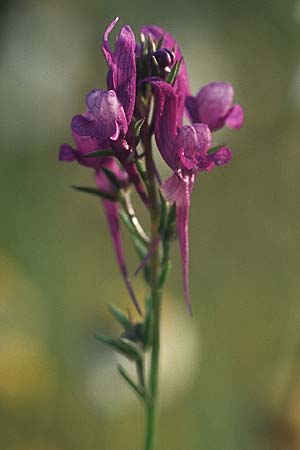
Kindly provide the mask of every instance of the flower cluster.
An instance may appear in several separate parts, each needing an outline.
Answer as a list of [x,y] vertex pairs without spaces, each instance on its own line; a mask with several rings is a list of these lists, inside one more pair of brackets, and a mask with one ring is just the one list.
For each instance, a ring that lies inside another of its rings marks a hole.
[[[138,304],[130,283],[122,246],[119,221],[121,210],[124,206],[130,220],[146,250],[142,256],[142,267],[146,267],[149,257],[159,243],[158,239],[151,243],[137,222],[128,199],[130,195],[130,186],[134,187],[146,208],[151,208],[148,172],[143,163],[149,151],[149,138],[154,135],[158,149],[163,159],[172,171],[172,175],[162,183],[155,167],[155,171],[160,190],[161,208],[166,205],[169,212],[172,206],[176,205],[176,223],[182,261],[183,281],[186,304],[190,310],[190,300],[188,274],[189,256],[188,227],[190,199],[196,175],[200,172],[209,171],[230,161],[233,155],[227,146],[213,144],[212,133],[226,126],[237,130],[243,123],[243,110],[241,106],[233,103],[234,92],[231,84],[223,82],[210,83],[201,88],[195,97],[191,94],[187,70],[180,48],[172,36],[157,26],[143,26],[140,31],[140,38],[138,43],[129,25],[122,26],[113,50],[109,43],[109,36],[117,22],[117,17],[108,27],[104,34],[102,48],[108,67],[106,90],[94,89],[86,96],[86,112],[73,117],[71,125],[75,148],[65,144],[60,147],[59,160],[68,162],[75,161],[94,170],[96,183],[108,221],[119,265],[130,295],[138,308]],[[160,228],[160,239],[166,239],[165,228]],[[185,113],[190,122],[187,126],[183,124]]]

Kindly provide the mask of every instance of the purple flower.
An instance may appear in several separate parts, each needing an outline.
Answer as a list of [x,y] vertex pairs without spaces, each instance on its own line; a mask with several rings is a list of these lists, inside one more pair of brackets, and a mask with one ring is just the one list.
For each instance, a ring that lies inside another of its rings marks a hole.
[[237,129],[242,127],[244,118],[243,108],[238,104],[233,104],[234,90],[231,84],[223,82],[212,82],[202,87],[195,97],[188,96],[186,100],[186,107],[192,122],[199,122],[207,124],[212,132],[213,131],[220,129],[226,125],[230,128]]
[[[196,123],[182,126],[183,115],[181,107],[177,108],[180,102],[173,87],[164,81],[157,79],[147,80],[152,84],[155,100],[154,120],[155,126],[155,134],[157,145],[162,156],[174,173],[170,178],[163,183],[163,187],[167,200],[176,203],[176,214],[177,228],[182,260],[183,281],[185,297],[187,308],[191,313],[189,286],[189,273],[188,269],[189,261],[188,225],[190,198],[194,183],[195,176],[198,172],[211,170],[215,167],[227,163],[232,157],[231,151],[225,146],[212,153],[208,153],[212,143],[211,131],[208,126],[202,123]],[[181,122],[181,127],[176,126]]]
[[[111,157],[85,158],[84,155],[98,149],[98,144],[96,139],[88,136],[80,136],[73,131],[73,135],[76,145],[75,149],[67,144],[63,144],[60,149],[59,160],[69,162],[76,161],[83,165],[93,168],[95,171],[96,184],[100,191],[113,195],[116,194],[116,188],[108,178],[102,169],[106,168],[113,172],[120,185],[126,187],[129,183],[128,176],[126,172],[120,168],[115,159]],[[130,296],[140,314],[141,311],[131,285],[125,262],[124,252],[121,237],[119,218],[119,206],[118,202],[105,199],[101,199],[109,227],[113,242],[119,267]]]
[[132,29],[127,25],[122,27],[116,42],[114,53],[111,49],[108,40],[109,35],[119,18],[116,18],[108,27],[104,34],[103,43],[103,52],[109,67],[109,71],[107,79],[108,87],[107,91],[96,89],[92,90],[86,97],[86,113],[77,115],[73,117],[71,125],[72,130],[76,135],[89,137],[95,141],[97,150],[108,149],[112,149],[115,155],[124,167],[136,189],[145,204],[148,204],[148,199],[134,162],[129,161],[133,143],[132,138],[132,133],[128,133],[133,115],[135,103],[136,79],[135,48],[135,39]]

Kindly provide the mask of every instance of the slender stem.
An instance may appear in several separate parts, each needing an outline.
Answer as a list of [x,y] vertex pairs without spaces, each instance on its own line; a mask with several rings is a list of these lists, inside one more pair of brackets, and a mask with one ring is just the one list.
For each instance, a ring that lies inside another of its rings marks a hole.
[[[153,324],[153,336],[150,367],[150,375],[149,384],[150,400],[146,405],[146,416],[145,439],[144,450],[153,450],[155,437],[157,409],[158,380],[159,366],[160,334],[160,314],[161,292],[158,281],[159,281],[160,267],[159,249],[157,248],[151,257],[150,264],[151,281],[150,282]],[[159,197],[158,193],[155,166],[152,155],[151,138],[151,132],[148,132],[145,137],[144,142],[146,166],[149,181],[148,190],[150,204],[151,226],[151,242],[154,243],[159,234],[160,210]]]

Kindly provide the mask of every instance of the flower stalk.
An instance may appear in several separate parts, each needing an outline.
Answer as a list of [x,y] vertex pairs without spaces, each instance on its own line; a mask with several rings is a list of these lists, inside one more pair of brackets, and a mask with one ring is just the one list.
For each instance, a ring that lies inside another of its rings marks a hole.
[[[150,400],[146,405],[145,445],[143,450],[152,450],[154,446],[155,431],[157,418],[158,383],[159,367],[160,337],[161,292],[161,288],[159,284],[160,267],[159,248],[156,248],[150,260],[150,281],[153,329],[152,334],[152,345],[151,354],[149,388],[150,396]],[[158,237],[159,233],[160,213],[160,208],[155,166],[153,158],[151,139],[151,132],[149,128],[146,134],[146,138],[144,141],[146,168],[149,180],[149,185],[148,192],[150,203],[151,229],[151,240],[153,244]]]

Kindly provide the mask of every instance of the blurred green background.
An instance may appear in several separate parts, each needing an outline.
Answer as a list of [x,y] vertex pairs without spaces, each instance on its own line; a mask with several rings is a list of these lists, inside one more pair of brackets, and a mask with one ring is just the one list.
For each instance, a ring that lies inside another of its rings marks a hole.
[[[299,180],[300,98],[300,1],[179,0],[122,2],[118,0],[22,0],[1,2],[0,83],[1,112],[0,222],[0,450],[141,450],[143,410],[115,372],[116,358],[92,338],[94,332],[119,333],[105,307],[110,301],[124,308],[129,301],[118,271],[101,206],[96,199],[76,193],[68,187],[72,184],[91,184],[91,173],[78,165],[57,164],[57,154],[60,143],[71,142],[69,123],[73,114],[83,111],[85,94],[92,88],[105,86],[105,63],[99,48],[104,27],[118,14],[122,23],[130,23],[136,31],[141,24],[156,23],[174,34],[181,46],[187,62],[194,94],[203,83],[215,80],[231,81],[235,86],[236,100],[245,106],[246,124],[240,132],[222,131],[220,135],[234,151],[235,157],[230,165],[198,177],[192,200],[190,227],[191,255],[191,285],[194,319],[190,320],[184,309],[178,250],[174,245],[172,271],[167,287],[163,313],[163,355],[161,381],[162,400],[157,450],[295,450],[300,448],[300,305],[299,298],[300,184]],[[138,262],[129,241],[125,239],[129,269],[133,272]],[[144,285],[137,279],[134,286],[142,297]]]

